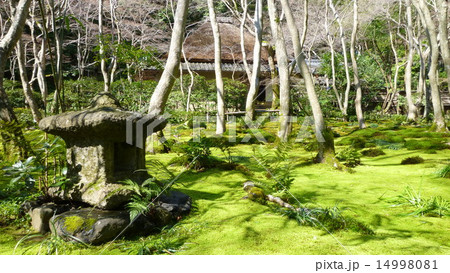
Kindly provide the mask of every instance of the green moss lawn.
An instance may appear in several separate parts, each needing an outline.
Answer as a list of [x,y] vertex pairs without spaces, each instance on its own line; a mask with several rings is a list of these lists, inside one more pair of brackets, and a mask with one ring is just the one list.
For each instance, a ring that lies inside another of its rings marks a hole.
[[[361,157],[361,165],[354,168],[354,172],[336,170],[330,166],[310,163],[315,152],[305,151],[303,143],[294,143],[289,154],[295,166],[291,174],[295,178],[290,191],[302,204],[324,207],[338,206],[343,214],[369,226],[376,235],[366,235],[353,231],[342,230],[330,234],[320,227],[301,226],[295,221],[275,211],[272,207],[242,198],[246,195],[241,186],[247,180],[268,181],[264,169],[253,159],[252,144],[238,145],[231,149],[234,161],[247,167],[254,175],[234,170],[210,169],[199,172],[189,170],[180,176],[173,188],[189,194],[193,200],[193,209],[190,215],[181,220],[175,227],[165,229],[162,233],[143,238],[122,239],[111,244],[102,246],[82,247],[59,243],[60,252],[75,254],[137,254],[146,247],[158,254],[306,254],[311,255],[342,254],[450,254],[450,220],[448,216],[438,217],[407,215],[415,209],[410,206],[394,206],[397,196],[403,194],[408,186],[416,190],[424,198],[439,196],[450,201],[450,179],[438,177],[435,172],[449,162],[450,150],[435,143],[450,143],[449,135],[428,132],[427,128],[401,127],[375,127],[353,132],[355,128],[346,124],[335,124],[334,130],[342,136],[336,139],[336,148],[339,152],[354,142],[355,137],[364,139],[368,147],[378,145],[387,154],[375,157]],[[0,254],[12,254],[17,241],[31,231],[13,226],[2,226],[0,230]],[[24,241],[15,252],[21,254],[29,247],[26,253],[35,254],[43,239],[39,237]],[[157,159],[166,163],[179,155],[175,153],[148,155],[148,161]],[[424,163],[413,165],[401,165],[402,158],[418,156],[424,158]],[[225,156],[217,149],[213,149],[213,155],[221,159]],[[170,166],[176,172],[180,172],[182,167]],[[274,148],[274,144],[265,144],[266,149]],[[8,178],[1,177],[3,183],[7,183]],[[46,243],[52,240],[48,235]]]

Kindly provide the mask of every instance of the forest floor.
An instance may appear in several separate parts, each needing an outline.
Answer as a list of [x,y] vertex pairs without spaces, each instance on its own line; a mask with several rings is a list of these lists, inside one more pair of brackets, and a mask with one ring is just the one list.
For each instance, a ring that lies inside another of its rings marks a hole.
[[[332,128],[342,136],[335,139],[337,152],[361,142],[366,146],[376,146],[386,153],[375,157],[361,156],[361,164],[349,171],[337,170],[330,165],[312,163],[315,151],[306,151],[303,143],[293,143],[288,152],[290,164],[294,164],[290,174],[294,179],[290,191],[301,204],[310,207],[339,207],[343,215],[364,224],[373,230],[375,234],[363,234],[357,231],[343,230],[329,232],[320,226],[304,226],[278,212],[273,206],[244,199],[243,183],[249,180],[269,183],[266,170],[253,157],[253,147],[261,147],[269,153],[275,149],[276,144],[240,144],[232,147],[231,160],[249,169],[245,172],[218,168],[183,172],[172,187],[191,196],[193,200],[193,211],[174,226],[165,228],[162,232],[145,238],[122,239],[106,245],[83,247],[61,242],[50,236],[35,238],[22,242],[14,253],[35,254],[43,242],[56,245],[62,254],[135,254],[147,252],[157,254],[288,254],[311,255],[350,254],[368,255],[373,254],[396,254],[409,255],[450,254],[450,221],[448,211],[444,217],[411,215],[415,208],[408,205],[400,205],[399,197],[411,189],[423,199],[440,196],[445,200],[450,200],[450,179],[438,177],[436,173],[442,167],[449,164],[450,150],[446,143],[450,143],[450,135],[429,132],[427,127],[416,127],[384,125],[374,125],[364,130],[356,130],[355,124],[336,122]],[[2,226],[0,230],[0,254],[12,254],[18,241],[31,231],[13,226]],[[178,155],[174,153],[147,155],[148,162],[156,159],[167,164]],[[402,165],[401,160],[417,155],[424,159],[423,163],[412,165]],[[217,158],[226,160],[224,155],[219,149],[213,148],[211,153]],[[269,122],[265,127],[270,134],[277,127]],[[169,166],[176,174],[182,171],[182,167]],[[1,177],[0,183],[7,183],[7,178]],[[186,137],[190,134],[185,130],[180,133]]]

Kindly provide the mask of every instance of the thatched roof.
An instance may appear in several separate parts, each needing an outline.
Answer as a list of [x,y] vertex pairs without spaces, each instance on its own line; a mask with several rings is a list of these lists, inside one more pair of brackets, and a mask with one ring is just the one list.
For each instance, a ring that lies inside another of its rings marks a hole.
[[[214,62],[214,41],[213,34],[210,22],[206,22],[201,26],[186,39],[184,45],[184,50],[186,55],[186,59],[190,62]],[[226,62],[230,63],[235,62],[242,62],[242,54],[240,42],[240,28],[230,23],[219,23],[219,25],[221,36],[222,62]],[[252,63],[253,59],[253,50],[255,39],[255,37],[246,31],[244,33],[245,51],[247,55],[247,61]],[[267,51],[263,46],[261,55],[263,61],[267,61],[268,57]]]

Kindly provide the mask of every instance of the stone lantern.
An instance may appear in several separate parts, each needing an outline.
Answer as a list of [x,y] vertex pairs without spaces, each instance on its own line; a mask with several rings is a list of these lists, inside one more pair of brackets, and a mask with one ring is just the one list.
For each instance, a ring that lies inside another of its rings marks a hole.
[[[101,209],[119,209],[130,199],[130,193],[121,189],[120,181],[128,179],[141,183],[149,177],[145,165],[145,149],[130,144],[130,136],[136,137],[136,125],[142,127],[137,131],[141,133],[144,125],[159,119],[146,116],[123,110],[117,100],[110,93],[101,93],[93,99],[91,106],[85,110],[74,112],[69,112],[58,115],[47,117],[41,120],[39,127],[45,132],[59,136],[65,141],[67,149],[67,176],[70,180],[64,191],[55,190],[49,194],[53,197],[65,200],[82,202]],[[153,128],[153,132],[160,130],[166,125],[160,119],[159,125]],[[145,135],[140,137],[145,140]]]

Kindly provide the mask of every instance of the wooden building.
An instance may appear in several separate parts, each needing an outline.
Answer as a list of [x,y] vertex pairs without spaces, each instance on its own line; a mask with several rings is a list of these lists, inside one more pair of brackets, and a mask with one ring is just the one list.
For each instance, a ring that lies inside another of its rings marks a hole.
[[[245,55],[251,72],[252,71],[253,59],[253,50],[255,41],[255,37],[245,29],[244,35],[244,42],[245,54],[241,51],[240,28],[231,19],[227,18],[218,19],[221,36],[222,75],[226,78],[237,80],[248,83],[243,60]],[[210,22],[206,22],[187,37],[183,45],[184,51],[184,55],[181,60],[182,74],[188,74],[188,68],[193,72],[208,79],[215,79],[214,62],[214,41],[213,34]],[[261,84],[257,100],[261,107],[270,106],[273,98],[270,77],[270,68],[268,62],[269,54],[267,45],[263,45],[261,55]],[[150,67],[143,71],[142,75],[144,80],[158,80],[162,73],[162,68]],[[319,60],[312,60],[311,66],[314,71],[320,66]],[[297,69],[294,73],[299,74]]]

